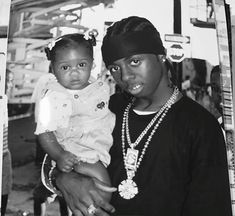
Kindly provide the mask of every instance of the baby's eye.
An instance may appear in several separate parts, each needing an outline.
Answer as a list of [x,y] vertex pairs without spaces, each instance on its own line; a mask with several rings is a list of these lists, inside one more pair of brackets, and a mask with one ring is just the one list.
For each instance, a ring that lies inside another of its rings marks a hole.
[[115,73],[120,71],[120,67],[118,66],[111,66],[109,69],[110,73]]
[[61,69],[65,71],[69,70],[69,66],[67,65],[63,65],[62,67],[61,65]]
[[138,59],[132,59],[130,62],[131,65],[135,66],[140,64],[140,60]]
[[84,62],[80,63],[79,62],[79,67],[85,67],[87,64]]

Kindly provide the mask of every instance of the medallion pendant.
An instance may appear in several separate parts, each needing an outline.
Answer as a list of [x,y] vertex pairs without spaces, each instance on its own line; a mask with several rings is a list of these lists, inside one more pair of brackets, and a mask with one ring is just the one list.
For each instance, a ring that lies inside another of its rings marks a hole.
[[139,151],[133,148],[128,148],[125,157],[125,166],[127,174],[127,179],[122,181],[119,185],[118,187],[119,195],[125,199],[132,199],[137,193],[138,195],[138,188],[136,184],[133,180],[134,175],[135,177],[135,172],[137,168],[137,163]]

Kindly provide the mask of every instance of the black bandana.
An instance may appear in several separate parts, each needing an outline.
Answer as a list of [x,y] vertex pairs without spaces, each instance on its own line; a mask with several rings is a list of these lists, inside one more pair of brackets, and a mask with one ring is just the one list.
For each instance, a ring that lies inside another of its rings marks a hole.
[[134,31],[136,32],[132,32],[119,35],[116,35],[109,38],[104,38],[103,42],[102,47],[101,46],[102,52],[103,60],[106,66],[107,67],[113,63],[115,61],[122,58],[137,54],[157,54],[155,55],[161,54],[165,55],[165,48],[164,48],[161,40],[159,35],[151,33],[149,33],[145,31]]

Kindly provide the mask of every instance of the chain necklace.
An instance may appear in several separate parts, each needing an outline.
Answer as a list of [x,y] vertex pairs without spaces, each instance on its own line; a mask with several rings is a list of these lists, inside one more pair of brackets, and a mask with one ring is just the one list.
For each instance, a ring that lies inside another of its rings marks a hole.
[[[125,110],[123,115],[122,132],[122,149],[124,164],[127,174],[127,179],[122,181],[118,186],[118,190],[121,197],[125,199],[132,199],[138,192],[138,188],[136,184],[132,179],[134,178],[136,172],[140,165],[141,161],[142,161],[151,140],[156,131],[166,115],[168,111],[175,102],[179,93],[177,86],[173,93],[166,103],[162,107],[157,113],[146,127],[139,136],[133,144],[131,141],[129,130],[129,111],[133,103],[133,101],[129,103]],[[137,146],[153,125],[154,126],[147,139],[140,155],[138,159],[139,150],[135,149],[136,145]],[[125,151],[125,133],[126,135],[126,139],[129,146]]]

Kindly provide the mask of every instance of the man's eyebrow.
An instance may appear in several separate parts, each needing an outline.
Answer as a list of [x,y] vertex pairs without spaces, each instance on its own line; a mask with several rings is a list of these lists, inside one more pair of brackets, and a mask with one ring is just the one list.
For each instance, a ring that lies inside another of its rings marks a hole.
[[139,54],[133,54],[133,55],[126,57],[124,57],[124,60],[129,60],[133,58],[137,58],[141,55]]
[[127,61],[131,59],[131,57],[132,59],[134,55],[130,55],[132,56],[124,57],[123,60],[126,61]]

